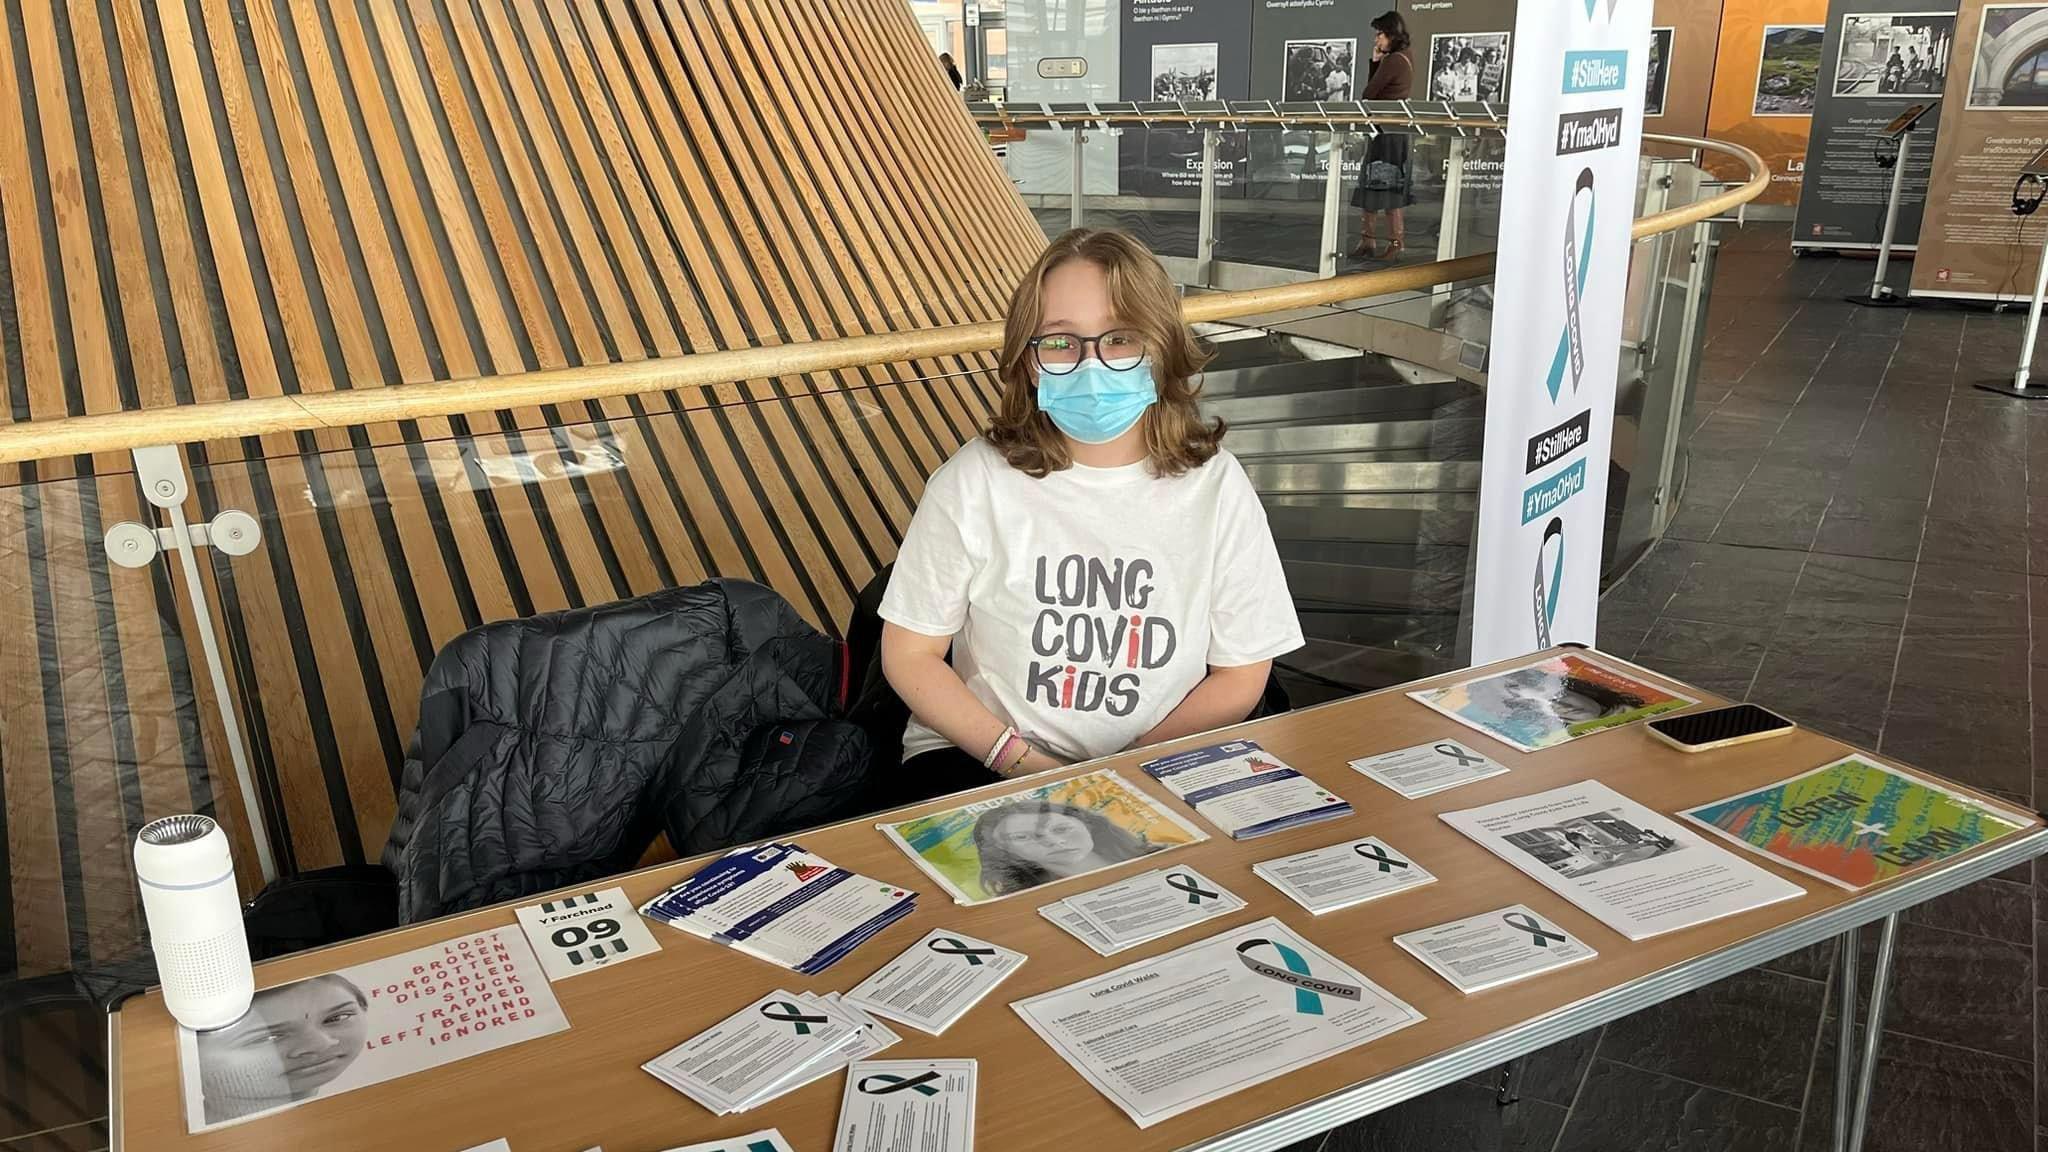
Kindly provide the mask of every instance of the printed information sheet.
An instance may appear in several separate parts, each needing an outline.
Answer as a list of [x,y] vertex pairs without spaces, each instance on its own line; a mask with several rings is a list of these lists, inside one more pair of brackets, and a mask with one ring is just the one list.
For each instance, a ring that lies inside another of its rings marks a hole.
[[1148,872],[1124,881],[1067,898],[1067,904],[1096,928],[1116,947],[1130,947],[1245,908],[1244,900],[1190,867]]
[[973,1146],[978,1064],[972,1059],[865,1061],[849,1065],[833,1152],[970,1152]]
[[1025,954],[971,937],[941,929],[935,930],[846,994],[845,1000],[872,1013],[894,1019],[935,1035],[942,1033],[1027,960]]
[[1520,904],[1457,921],[1396,936],[1394,941],[1467,995],[1594,958],[1596,951]]
[[852,1014],[846,1007],[815,996],[778,990],[769,994],[710,1029],[644,1064],[642,1068],[719,1115],[742,1111],[845,1064],[847,1049],[868,1043],[865,1017]]
[[1255,873],[1312,913],[1321,915],[1435,881],[1435,876],[1376,837],[1367,837],[1252,865]]
[[1444,821],[1634,941],[1797,897],[1803,889],[1691,832],[1680,819],[1663,817],[1594,781],[1583,782],[1478,808],[1441,814]]
[[1012,1004],[1033,1030],[1142,1128],[1422,1021],[1421,1014],[1270,917],[1147,960]]
[[673,1148],[666,1152],[792,1152],[791,1147],[777,1129],[770,1128],[741,1136]]
[[1415,799],[1507,772],[1507,767],[1456,741],[1442,740],[1352,761],[1353,768],[1407,799]]

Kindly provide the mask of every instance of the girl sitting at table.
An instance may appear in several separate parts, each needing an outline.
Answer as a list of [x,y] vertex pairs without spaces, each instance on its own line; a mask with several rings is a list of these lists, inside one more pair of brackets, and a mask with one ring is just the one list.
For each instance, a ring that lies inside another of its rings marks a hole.
[[992,425],[933,474],[909,527],[880,609],[883,673],[914,715],[904,737],[906,792],[929,797],[1222,727],[1246,719],[1262,698],[1272,662],[1304,641],[1264,510],[1241,465],[1221,447],[1223,423],[1201,418],[1194,378],[1207,358],[1181,317],[1179,293],[1153,254],[1123,232],[1075,229],[1052,241],[1012,294],[1000,357],[1001,403]]

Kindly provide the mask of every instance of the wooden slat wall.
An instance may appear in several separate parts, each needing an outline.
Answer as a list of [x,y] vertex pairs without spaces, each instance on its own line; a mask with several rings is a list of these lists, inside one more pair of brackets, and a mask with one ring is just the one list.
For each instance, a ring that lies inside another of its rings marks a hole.
[[[948,86],[900,0],[0,0],[0,382],[12,420],[622,361],[992,318],[1043,239]],[[823,627],[842,623],[855,591],[892,555],[927,474],[982,423],[996,392],[985,358],[958,357],[798,379],[743,380],[693,392],[301,435],[226,440],[190,450],[194,520],[239,507],[264,521],[264,545],[248,558],[209,558],[205,592],[228,640],[231,692],[247,724],[259,785],[283,820],[282,862],[297,869],[376,859],[392,814],[394,781],[427,663],[445,640],[482,621],[597,602],[727,573],[766,581]],[[124,456],[29,465],[0,477],[0,842],[0,979],[85,966],[128,951],[140,924],[126,859],[141,822],[177,810],[217,811],[247,845],[210,686],[175,566],[110,568],[98,540],[119,519],[148,519]]]

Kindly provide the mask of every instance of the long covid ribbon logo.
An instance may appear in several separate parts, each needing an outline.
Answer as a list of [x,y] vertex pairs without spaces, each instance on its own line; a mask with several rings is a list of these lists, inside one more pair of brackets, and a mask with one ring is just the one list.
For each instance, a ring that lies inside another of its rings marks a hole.
[[792,1024],[797,1035],[811,1035],[811,1025],[822,1025],[831,1023],[826,1016],[805,1013],[800,1006],[786,1001],[778,1001],[761,1005],[760,1013],[769,1020]]
[[928,1071],[913,1077],[906,1077],[888,1073],[876,1073],[861,1077],[856,1086],[857,1090],[868,1095],[887,1095],[904,1091],[914,1091],[923,1096],[935,1096],[940,1090],[930,1085],[940,1079],[940,1073],[933,1071]]
[[1568,938],[1565,934],[1548,929],[1532,915],[1516,912],[1509,912],[1502,915],[1503,922],[1509,926],[1531,934],[1533,944],[1538,947],[1548,947],[1550,941],[1565,942]]
[[[1565,322],[1546,381],[1549,396],[1553,404],[1559,399],[1567,366],[1571,372],[1573,394],[1577,394],[1584,369],[1584,349],[1581,325],[1581,298],[1590,268],[1590,251],[1593,239],[1595,214],[1594,174],[1589,166],[1579,174],[1566,215],[1564,253]],[[1578,223],[1578,208],[1582,192],[1585,200],[1585,223],[1582,235]]]
[[1369,843],[1362,843],[1354,846],[1354,853],[1377,863],[1380,873],[1390,873],[1396,868],[1405,869],[1410,866],[1408,862],[1390,854],[1384,849],[1377,845]]
[[998,954],[993,947],[978,948],[961,939],[950,937],[937,937],[930,941],[927,946],[932,951],[941,955],[956,956],[964,958],[969,966],[981,966],[983,962],[982,957],[991,957]]
[[1565,554],[1564,525],[1561,517],[1553,517],[1546,526],[1536,559],[1532,605],[1534,629],[1538,649],[1552,646],[1552,633],[1562,586]]
[[1482,757],[1470,753],[1453,743],[1445,742],[1433,745],[1433,751],[1445,757],[1457,759],[1459,768],[1469,767],[1482,761]]
[[1189,905],[1200,905],[1203,899],[1221,899],[1220,893],[1202,887],[1188,873],[1168,873],[1164,880],[1167,886],[1186,894]]
[[[1286,944],[1263,938],[1254,938],[1240,942],[1236,949],[1242,963],[1258,975],[1294,987],[1297,1014],[1323,1015],[1322,996],[1328,995],[1351,1001],[1362,1000],[1362,989],[1353,985],[1322,979],[1313,975],[1305,957]],[[1276,967],[1250,955],[1251,950],[1268,946],[1277,953],[1284,967]]]

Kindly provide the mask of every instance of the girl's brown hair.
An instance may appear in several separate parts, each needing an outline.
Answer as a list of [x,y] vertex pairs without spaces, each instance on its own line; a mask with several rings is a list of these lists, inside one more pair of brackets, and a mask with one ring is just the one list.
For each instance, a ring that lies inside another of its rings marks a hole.
[[1182,319],[1178,292],[1156,257],[1137,240],[1121,231],[1072,229],[1053,240],[1018,284],[1009,305],[999,368],[1003,388],[1000,409],[986,435],[1011,465],[1038,479],[1073,463],[1064,436],[1036,404],[1036,373],[1028,344],[1043,322],[1043,284],[1050,272],[1070,260],[1086,260],[1102,269],[1118,325],[1141,334],[1157,387],[1158,401],[1142,418],[1144,442],[1153,472],[1162,476],[1179,475],[1208,461],[1215,454],[1226,427],[1220,419],[1205,424],[1200,415],[1194,378],[1209,359]]

